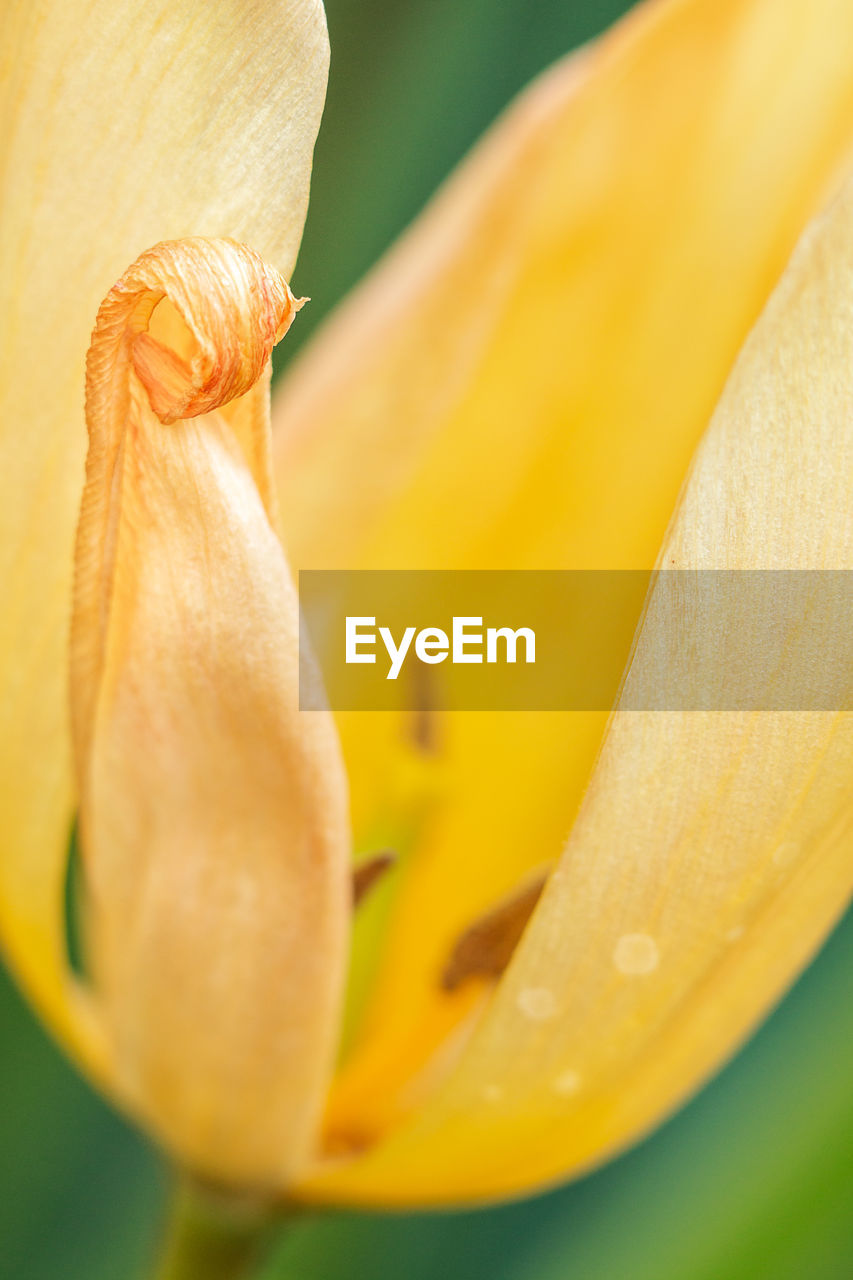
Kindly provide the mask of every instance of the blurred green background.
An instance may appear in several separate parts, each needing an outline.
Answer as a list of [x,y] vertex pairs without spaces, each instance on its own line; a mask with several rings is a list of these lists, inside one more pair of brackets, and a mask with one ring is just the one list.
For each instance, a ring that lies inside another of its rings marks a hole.
[[[853,920],[848,919],[789,997],[738,1059],[673,1121],[637,1149],[584,1181],[524,1204],[475,1213],[398,1216],[339,1214],[307,1222],[283,1239],[264,1280],[587,1280],[848,1280],[853,1274],[853,1015],[849,978],[853,967]],[[311,212],[295,284],[314,299],[284,346],[289,354],[383,250],[517,89],[557,56],[598,32],[628,6],[616,0],[327,0],[333,55],[328,107],[317,151]],[[154,1152],[118,1120],[67,1067],[0,973],[0,1276],[5,1280],[144,1280],[152,1261],[165,1215],[168,1179]]]

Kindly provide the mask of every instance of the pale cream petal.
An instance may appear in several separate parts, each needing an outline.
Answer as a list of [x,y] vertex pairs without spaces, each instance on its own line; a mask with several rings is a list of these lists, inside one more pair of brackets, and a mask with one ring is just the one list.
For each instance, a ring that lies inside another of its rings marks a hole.
[[86,436],[83,414],[85,354],[98,305],[114,281],[141,252],[159,240],[190,235],[232,236],[253,246],[287,276],[293,267],[307,202],[312,150],[324,99],[328,48],[321,0],[252,0],[239,4],[187,0],[15,0],[3,6],[2,161],[4,177],[0,273],[0,415],[0,569],[5,592],[0,629],[0,807],[3,843],[0,858],[0,932],[11,963],[55,1028],[70,1036],[62,920],[62,883],[73,808],[67,704],[67,651],[73,535],[82,486]]
[[[667,0],[640,6],[604,40],[557,67],[516,103],[398,246],[318,337],[279,392],[279,477],[290,558],[298,568],[651,568],[689,462],[741,343],[781,272],[803,225],[822,204],[853,142],[853,6],[842,0]],[[577,811],[604,729],[603,715],[479,714],[444,717],[426,750],[410,721],[361,715],[340,717],[359,849],[395,846],[401,854],[397,893],[376,993],[333,1103],[333,1126],[358,1141],[386,1129],[412,1101],[405,1085],[470,1005],[464,993],[449,998],[436,980],[458,935],[535,868],[556,857]],[[628,609],[622,621],[626,650],[637,619]]]
[[[270,1189],[285,1186],[313,1143],[337,1042],[350,910],[349,835],[346,779],[331,715],[298,710],[298,603],[270,510],[257,482],[269,474],[269,353],[297,309],[285,282],[254,253],[233,242],[193,239],[161,245],[139,258],[109,294],[100,311],[87,364],[87,415],[90,443],[77,546],[71,654],[72,725],[78,780],[87,954],[111,1057],[111,1088],[186,1164],[219,1181]],[[182,357],[148,332],[152,310],[168,304],[193,335]],[[254,431],[240,431],[254,415]]]
[[[853,713],[825,711],[620,711],[613,718],[592,782],[559,866],[485,1017],[452,1074],[421,1113],[362,1159],[331,1167],[304,1191],[309,1196],[398,1203],[468,1200],[515,1194],[589,1168],[654,1125],[727,1058],[808,960],[849,899],[853,875]],[[853,181],[825,215],[808,230],[762,317],[747,341],[701,445],[659,560],[666,568],[783,569],[853,569]],[[652,598],[623,696],[656,664],[673,615],[662,618]],[[722,650],[713,687],[724,697],[729,668]],[[685,618],[683,642],[690,644],[692,620]],[[764,685],[769,698],[784,672]]]

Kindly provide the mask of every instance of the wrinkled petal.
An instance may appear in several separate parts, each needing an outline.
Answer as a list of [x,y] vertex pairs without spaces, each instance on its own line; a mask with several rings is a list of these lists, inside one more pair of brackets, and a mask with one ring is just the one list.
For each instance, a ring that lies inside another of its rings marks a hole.
[[253,246],[286,275],[292,270],[306,208],[312,149],[324,98],[327,58],[325,23],[320,0],[277,0],[225,6],[187,0],[153,0],[143,5],[104,0],[17,0],[3,8],[2,151],[5,180],[0,251],[0,394],[2,398],[2,573],[4,604],[0,621],[0,685],[2,853],[0,857],[0,931],[8,957],[51,1023],[90,1057],[94,1051],[69,1011],[62,920],[62,883],[73,809],[67,705],[67,649],[73,537],[83,477],[86,434],[83,419],[84,363],[94,316],[110,286],[141,251],[160,240],[190,235],[232,236]]
[[[728,1056],[805,964],[847,903],[853,883],[853,717],[850,712],[634,712],[616,710],[587,795],[557,870],[489,1010],[451,1076],[419,1116],[364,1159],[331,1171],[309,1193],[360,1200],[450,1200],[510,1194],[587,1168],[657,1123]],[[853,182],[825,215],[809,229],[739,358],[695,460],[659,560],[666,567],[698,569],[853,569],[853,434],[849,428],[853,388]],[[625,699],[658,661],[671,616],[656,612],[653,594],[628,676]],[[723,698],[729,668],[722,651],[713,686]],[[691,619],[684,619],[684,644],[691,644]]]
[[[675,0],[641,6],[608,37],[549,73],[512,108],[407,236],[322,333],[283,386],[277,409],[279,478],[290,557],[301,568],[651,568],[693,452],[741,343],[776,281],[806,220],[822,205],[853,142],[853,8],[843,0]],[[604,729],[603,715],[479,714],[441,717],[426,748],[414,722],[379,716],[340,716],[360,851],[391,846],[401,853],[395,901],[373,928],[362,972],[382,961],[377,985],[332,1106],[331,1127],[358,1143],[386,1130],[432,1086],[430,1055],[471,1009],[471,992],[443,993],[438,979],[458,936],[538,866],[556,859],[580,803]],[[623,637],[626,650],[637,619],[626,611]]]
[[[90,444],[77,544],[71,653],[72,725],[78,780],[87,951],[112,1058],[112,1088],[185,1161],[209,1176],[243,1185],[281,1186],[307,1154],[324,1098],[336,1045],[349,916],[349,833],[345,776],[331,716],[298,711],[298,603],[274,525],[269,490],[268,356],[297,309],[286,283],[255,254],[233,242],[195,239],[161,245],[140,257],[110,292],[99,313],[87,364],[87,416]],[[184,335],[183,354],[151,333],[152,313],[169,306],[172,329]]]

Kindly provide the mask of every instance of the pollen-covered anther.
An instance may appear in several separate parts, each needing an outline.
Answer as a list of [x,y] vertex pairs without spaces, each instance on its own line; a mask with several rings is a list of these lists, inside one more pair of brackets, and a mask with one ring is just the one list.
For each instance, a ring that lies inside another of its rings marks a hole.
[[471,978],[498,979],[507,967],[544,889],[548,876],[547,871],[537,874],[473,922],[458,938],[441,974],[441,986],[444,991],[453,992]]
[[352,897],[353,907],[357,908],[371,892],[374,887],[385,878],[398,861],[397,854],[391,850],[383,850],[364,859],[353,868],[352,879]]

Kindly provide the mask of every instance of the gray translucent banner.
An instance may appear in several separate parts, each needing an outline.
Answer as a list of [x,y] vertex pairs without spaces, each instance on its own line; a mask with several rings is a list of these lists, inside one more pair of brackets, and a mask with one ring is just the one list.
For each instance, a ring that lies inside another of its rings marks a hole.
[[299,576],[301,616],[300,705],[304,709],[372,710],[609,710],[617,702],[627,710],[843,710],[853,706],[853,572],[844,570],[778,571],[677,570],[659,571],[302,571]]

